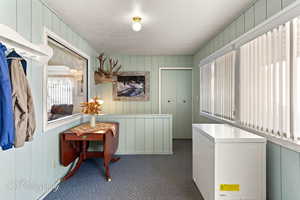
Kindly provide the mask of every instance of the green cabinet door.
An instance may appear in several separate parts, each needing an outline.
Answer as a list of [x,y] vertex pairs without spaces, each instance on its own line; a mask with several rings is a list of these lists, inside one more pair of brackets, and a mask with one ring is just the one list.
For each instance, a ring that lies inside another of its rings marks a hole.
[[162,70],[161,79],[161,89],[162,97],[161,101],[162,107],[162,114],[173,114],[173,139],[187,139],[192,137],[192,70]]

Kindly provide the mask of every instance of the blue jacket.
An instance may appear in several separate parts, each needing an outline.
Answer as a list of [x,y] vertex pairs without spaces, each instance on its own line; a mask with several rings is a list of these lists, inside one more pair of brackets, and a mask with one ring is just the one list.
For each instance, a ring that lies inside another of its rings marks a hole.
[[0,43],[0,145],[3,150],[11,149],[14,143],[15,132],[14,123],[13,113],[12,102],[12,93],[10,75],[6,58],[5,53],[6,49],[7,50],[5,46]]

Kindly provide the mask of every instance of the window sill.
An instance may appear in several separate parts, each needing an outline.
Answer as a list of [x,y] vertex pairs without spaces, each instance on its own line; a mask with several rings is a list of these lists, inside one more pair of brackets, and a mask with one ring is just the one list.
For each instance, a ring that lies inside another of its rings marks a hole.
[[71,123],[73,123],[77,121],[82,121],[84,119],[84,115],[83,117],[79,112],[78,114],[76,114],[62,118],[55,120],[54,120],[50,122],[46,121],[44,127],[44,131],[46,132],[51,130],[54,129],[58,128],[62,126],[67,125]]
[[225,123],[244,130],[263,137],[267,138],[267,140],[271,142],[279,145],[285,148],[290,149],[297,152],[300,152],[300,144],[293,141],[291,141],[287,139],[275,136],[276,135],[271,135],[265,132],[256,130],[242,125],[235,121],[232,121],[217,117],[207,113],[201,112],[200,111],[200,116],[205,117],[212,120],[217,122],[218,123]]

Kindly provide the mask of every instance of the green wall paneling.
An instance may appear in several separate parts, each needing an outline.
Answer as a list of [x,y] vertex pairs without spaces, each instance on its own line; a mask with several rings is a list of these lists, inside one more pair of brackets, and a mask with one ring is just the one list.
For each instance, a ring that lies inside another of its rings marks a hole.
[[245,29],[245,17],[243,13],[239,18],[238,17],[236,24],[237,22],[237,29],[236,29],[237,31],[236,36],[238,37],[242,35],[243,33],[244,35]]
[[146,140],[145,147],[145,152],[148,153],[154,152],[154,121],[152,120],[146,120],[145,123],[145,142]]
[[136,115],[107,115],[99,116],[97,120],[105,122],[119,122],[120,129],[119,136],[119,146],[117,154],[172,154],[172,115],[166,115],[138,114]]
[[281,150],[281,155],[282,185],[282,200],[289,200],[300,199],[300,190],[299,192],[300,184],[300,160],[299,153],[290,150],[282,147]]
[[2,9],[0,13],[0,23],[7,25],[12,28],[16,30],[17,28],[17,1],[15,0],[1,0],[0,3],[0,8],[4,8],[6,9]]
[[111,57],[119,59],[120,64],[122,64],[122,71],[150,71],[150,100],[143,102],[114,101],[112,95],[112,84],[110,83],[96,85],[96,94],[105,100],[103,111],[107,114],[158,114],[158,81],[159,77],[158,76],[160,67],[193,67],[193,56],[138,56],[116,55],[111,55]]
[[[59,149],[58,134],[64,130],[79,123],[79,121],[47,132],[43,132],[43,126],[42,122],[43,116],[43,104],[42,89],[43,65],[34,61],[28,60],[28,79],[32,90],[35,106],[37,121],[37,129],[35,133],[35,138],[32,142],[28,143],[22,148],[9,150],[4,152],[0,151],[0,158],[5,164],[0,166],[0,188],[1,198],[8,200],[19,200],[17,199],[28,200],[37,199],[49,190],[58,179],[63,176],[68,168],[60,166],[59,161]],[[0,0],[0,6],[1,10],[0,15],[0,22],[9,26],[19,32],[22,36],[35,43],[39,44],[43,42],[43,31],[45,26],[87,54],[91,56],[92,63],[95,63],[95,56],[98,54],[77,34],[76,34],[39,0]],[[33,187],[21,187],[25,184]]]
[[254,6],[252,6],[252,7],[248,9],[245,13],[245,32],[249,31],[250,29],[254,28],[255,24]]
[[136,147],[135,147],[137,152],[145,152],[145,134],[142,134],[145,127],[145,119],[141,118],[137,119],[136,120],[135,135],[136,143]]
[[255,3],[254,8],[255,22],[255,26],[259,24],[264,21],[267,17],[267,4],[266,0],[259,0]]
[[282,183],[281,176],[281,148],[280,146],[270,142],[268,142],[267,145],[267,191],[267,196],[269,200],[281,200],[281,189],[282,185],[280,184]]
[[235,39],[237,34],[236,35],[236,31],[237,25],[235,20],[233,23],[229,25],[229,42],[233,41]]
[[267,0],[267,17],[269,17],[279,12],[282,8],[282,1],[280,0]]
[[297,0],[282,0],[282,4],[283,8],[287,7],[288,6]]

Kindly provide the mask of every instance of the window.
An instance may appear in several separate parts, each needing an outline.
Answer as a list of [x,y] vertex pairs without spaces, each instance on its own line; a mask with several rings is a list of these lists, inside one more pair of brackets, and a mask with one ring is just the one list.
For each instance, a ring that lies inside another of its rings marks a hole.
[[[250,41],[238,48],[239,56],[237,80],[235,84],[234,71],[235,54],[232,52],[213,61],[213,63],[205,65],[200,68],[200,107],[201,111],[215,116],[234,120],[228,123],[241,127],[252,129],[268,135],[272,141],[285,145],[287,141],[300,145],[300,37],[300,16],[285,23],[280,22],[281,24]],[[261,27],[248,35],[243,36],[234,44],[239,46],[244,41],[253,34],[257,34],[261,31],[265,31],[265,27]],[[238,115],[234,116],[234,88],[238,89],[237,104],[237,111]],[[273,26],[271,20],[270,25]]]
[[205,65],[200,68],[200,87],[201,91],[200,102],[200,106],[201,112],[205,112],[223,118],[231,120],[235,119],[234,118],[234,82],[235,56],[235,52],[233,51],[217,59],[213,62],[209,64]]
[[48,36],[48,44],[53,50],[53,57],[49,60],[47,70],[47,119],[48,123],[56,121],[60,119],[80,113],[80,103],[86,101],[87,101],[87,70],[88,64],[87,59],[55,40]]
[[293,69],[292,67],[293,81],[291,85],[292,85],[293,91],[292,90],[293,97],[292,101],[293,103],[292,107],[293,113],[293,121],[295,121],[291,124],[293,125],[292,130],[292,137],[296,140],[300,141],[300,122],[299,124],[300,116],[300,18],[298,17],[293,20],[293,35],[292,33],[293,41],[293,52],[292,63]]
[[240,120],[243,125],[279,136],[286,137],[290,137],[290,24],[289,22],[278,27],[255,39],[241,47],[240,56]]
[[214,63],[210,63],[210,64],[205,65],[200,68],[200,87],[201,93],[200,106],[201,112],[210,113],[208,114],[213,114],[213,75]]
[[219,58],[215,61],[214,70],[214,114],[217,116],[231,120],[235,119],[234,118],[234,82],[235,60],[235,52],[233,51]]

